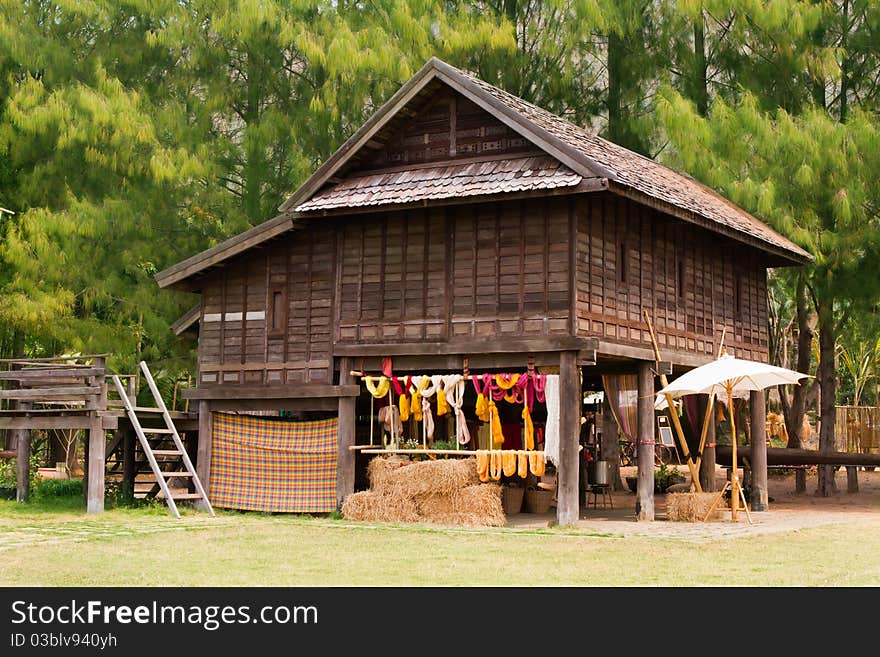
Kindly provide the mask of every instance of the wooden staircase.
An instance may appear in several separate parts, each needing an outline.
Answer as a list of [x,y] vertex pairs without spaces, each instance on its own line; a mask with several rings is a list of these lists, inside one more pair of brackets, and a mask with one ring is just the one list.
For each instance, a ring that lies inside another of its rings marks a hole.
[[[115,387],[155,478],[155,482],[149,494],[161,494],[172,513],[179,519],[180,515],[176,501],[201,500],[206,510],[214,517],[214,512],[207,495],[188,455],[171,417],[146,363],[142,361],[140,367],[156,405],[155,407],[138,407],[132,400],[119,375],[112,376]],[[144,427],[139,416],[159,414],[164,421],[165,427],[154,428]],[[182,493],[172,489],[168,483],[174,479],[184,479],[192,482],[193,492]]]

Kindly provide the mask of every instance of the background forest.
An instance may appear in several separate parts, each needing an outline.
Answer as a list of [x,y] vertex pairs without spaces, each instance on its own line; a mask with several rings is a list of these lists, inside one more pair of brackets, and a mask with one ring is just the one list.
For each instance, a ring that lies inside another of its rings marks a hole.
[[[433,54],[625,146],[690,174],[764,220],[812,253],[816,261],[803,269],[774,271],[771,282],[771,356],[774,361],[817,376],[814,383],[796,388],[781,400],[795,445],[803,413],[811,407],[831,419],[835,403],[880,404],[880,271],[880,3],[875,0],[448,0],[0,0],[0,286],[0,357],[107,352],[113,369],[132,372],[141,358],[172,377],[194,366],[193,345],[174,336],[168,326],[196,301],[192,296],[157,291],[153,273],[275,215],[280,202]],[[833,441],[833,421],[821,423],[820,447]]]

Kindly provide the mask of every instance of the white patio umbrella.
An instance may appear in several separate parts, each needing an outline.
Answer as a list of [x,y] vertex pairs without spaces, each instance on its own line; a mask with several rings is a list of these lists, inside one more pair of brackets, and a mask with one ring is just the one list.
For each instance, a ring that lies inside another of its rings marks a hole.
[[[666,408],[670,399],[693,394],[708,394],[710,398],[710,407],[706,409],[708,418],[715,395],[723,395],[722,399],[732,408],[731,399],[735,397],[745,397],[752,391],[762,390],[777,385],[796,384],[810,375],[760,362],[741,359],[725,354],[716,360],[687,372],[659,391],[655,403],[655,408]],[[731,485],[731,519],[736,522],[739,496],[744,497],[737,475],[736,436],[735,416],[731,411],[732,447],[732,467],[731,482],[724,487],[709,514],[725,492],[727,485]],[[706,422],[704,422],[700,451],[706,434]],[[748,506],[744,507],[748,515]]]

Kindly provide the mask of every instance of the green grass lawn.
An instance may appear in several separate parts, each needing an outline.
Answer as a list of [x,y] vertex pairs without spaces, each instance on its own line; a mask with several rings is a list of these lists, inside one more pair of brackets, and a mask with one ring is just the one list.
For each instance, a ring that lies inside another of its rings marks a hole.
[[216,520],[190,509],[180,521],[170,516],[165,508],[112,509],[101,515],[85,515],[80,499],[63,498],[28,504],[0,501],[0,585],[9,586],[394,586],[398,585],[483,586],[729,586],[827,586],[880,584],[880,519],[700,543],[680,539],[633,537],[556,528],[539,530],[494,529],[486,530],[363,524],[325,517],[219,512]]

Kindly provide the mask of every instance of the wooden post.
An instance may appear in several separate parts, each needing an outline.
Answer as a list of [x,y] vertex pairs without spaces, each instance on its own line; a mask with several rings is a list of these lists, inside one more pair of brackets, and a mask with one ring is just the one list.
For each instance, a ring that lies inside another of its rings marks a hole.
[[88,433],[88,472],[87,495],[87,513],[100,513],[104,511],[105,481],[106,438],[101,417],[94,415]]
[[[338,406],[337,472],[337,484],[336,489],[337,507],[339,511],[346,496],[354,493],[355,465],[355,452],[348,447],[355,445],[356,433],[356,397],[339,397]],[[349,385],[355,382],[351,372],[351,359],[343,356],[339,361],[339,385]]]
[[768,507],[767,458],[766,423],[766,403],[764,390],[750,391],[751,448],[750,453],[751,485],[751,511],[766,511]]
[[859,493],[858,476],[858,466],[845,466],[847,474],[847,493]]
[[638,425],[637,448],[638,484],[637,490],[636,515],[639,521],[654,521],[654,475],[655,425],[654,402],[655,394],[653,372],[651,368],[652,363],[648,361],[638,361]]
[[[715,416],[713,412],[706,425],[706,442],[701,456],[700,473],[700,478],[701,486],[704,492],[716,492],[716,460],[715,451],[716,429]],[[701,395],[703,408],[707,407],[709,403],[709,395]]]
[[[210,478],[212,447],[213,418],[209,400],[200,400],[198,406],[198,422],[199,426],[196,471],[198,477],[210,499]],[[207,510],[207,506],[203,500],[197,500],[195,507],[201,510]]]
[[[17,429],[12,431],[14,438],[16,447],[17,469],[17,477],[16,498],[18,502],[24,502],[28,501],[30,492],[30,466],[31,432],[27,429]],[[14,404],[19,409],[27,409],[32,406],[31,402],[19,401]]]
[[557,471],[557,522],[559,526],[574,525],[580,518],[579,498],[579,448],[580,420],[582,408],[582,398],[580,373],[577,363],[577,351],[562,351],[560,355],[559,398],[559,461]]
[[122,486],[122,492],[124,499],[130,502],[134,499],[134,487],[136,476],[136,454],[135,447],[136,435],[133,428],[125,428],[119,430],[123,432],[123,463]]

